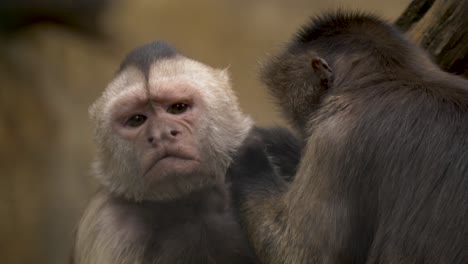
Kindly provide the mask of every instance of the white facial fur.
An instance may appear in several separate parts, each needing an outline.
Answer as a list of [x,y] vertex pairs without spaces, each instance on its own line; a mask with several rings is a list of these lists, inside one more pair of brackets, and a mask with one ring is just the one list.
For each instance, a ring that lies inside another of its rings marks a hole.
[[[123,69],[107,87],[102,96],[90,107],[90,115],[95,127],[95,136],[98,147],[98,154],[94,167],[95,174],[105,187],[117,194],[133,200],[161,200],[175,198],[202,187],[223,182],[225,173],[231,161],[231,157],[246,137],[253,124],[252,120],[241,112],[236,96],[231,88],[229,78],[226,70],[217,70],[209,67],[199,62],[188,59],[182,56],[177,56],[173,58],[162,59],[150,66],[148,81],[138,68],[131,66]],[[191,173],[181,172],[179,166],[175,166],[173,171],[165,172],[164,181],[156,181],[153,185],[144,174],[145,170],[142,160],[147,156],[151,154],[153,150],[142,143],[145,139],[137,139],[142,135],[129,139],[116,132],[114,115],[138,99],[150,103],[153,97],[172,95],[178,96],[181,94],[187,94],[196,98],[196,112],[184,123],[193,126],[186,129],[189,135],[176,147],[199,157],[200,164]]]

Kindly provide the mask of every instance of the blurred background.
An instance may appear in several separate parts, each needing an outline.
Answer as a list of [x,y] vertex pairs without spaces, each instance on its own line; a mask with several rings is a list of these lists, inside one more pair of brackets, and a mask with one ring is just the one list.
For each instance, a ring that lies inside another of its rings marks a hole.
[[376,1],[366,0],[230,0],[1,0],[0,5],[0,251],[1,264],[34,263],[67,263],[73,239],[74,229],[81,213],[98,185],[90,174],[89,165],[93,157],[94,147],[86,109],[100,94],[117,69],[120,62],[128,51],[135,47],[154,40],[163,39],[172,43],[187,56],[218,68],[229,67],[234,87],[240,99],[242,108],[261,125],[284,124],[256,76],[256,66],[267,54],[276,52],[311,15],[340,7],[372,11],[392,21],[400,15],[411,0]]

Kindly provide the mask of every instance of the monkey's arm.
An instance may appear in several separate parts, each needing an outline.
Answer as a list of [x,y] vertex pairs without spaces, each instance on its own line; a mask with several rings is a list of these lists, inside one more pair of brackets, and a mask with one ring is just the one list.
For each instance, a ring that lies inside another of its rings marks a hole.
[[[317,174],[326,179],[325,171],[320,172],[315,159],[310,158],[312,153],[318,153],[322,151],[313,150],[310,143],[305,149],[304,157],[309,157],[310,162],[305,163],[298,167],[294,180],[290,183],[286,182],[274,167],[269,158],[265,142],[256,134],[252,134],[243,144],[235,158],[233,163],[228,172],[232,182],[232,194],[233,206],[257,253],[263,263],[318,263],[339,262],[339,260],[348,260],[350,245],[344,243],[349,235],[353,215],[350,211],[345,196],[336,193],[332,186],[328,188],[316,188],[321,185],[319,177],[312,177],[309,173],[315,170],[310,167],[316,167]],[[343,232],[335,232],[338,225]]]
[[287,225],[283,214],[285,207],[281,200],[282,195],[286,192],[288,184],[275,169],[267,153],[267,146],[260,136],[254,131],[246,140],[238,151],[233,163],[228,171],[228,177],[231,178],[231,188],[233,208],[242,226],[246,231],[251,242],[257,254],[263,263],[277,263],[273,259],[278,260],[277,254],[283,254],[276,250],[282,250],[282,233]]
[[304,142],[297,137],[293,132],[286,128],[280,127],[263,128],[261,127],[254,127],[252,133],[257,136],[260,137],[265,147],[266,152],[275,169],[284,180],[290,182],[295,174],[300,160]]
[[[268,133],[265,129],[255,128],[244,142],[240,149],[238,150],[233,162],[227,172],[227,176],[231,183],[231,188],[233,196],[233,200],[235,204],[242,204],[247,194],[255,192],[254,189],[263,189],[267,191],[275,189],[281,189],[287,184],[275,168],[275,164],[272,163],[268,150],[273,151],[277,151],[272,145],[268,146],[263,137]],[[291,157],[283,156],[287,160]]]

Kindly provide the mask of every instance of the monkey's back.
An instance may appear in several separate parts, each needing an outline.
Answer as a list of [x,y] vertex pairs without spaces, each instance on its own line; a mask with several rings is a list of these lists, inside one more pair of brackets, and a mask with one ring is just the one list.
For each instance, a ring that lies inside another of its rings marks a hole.
[[[429,81],[410,79],[389,80],[380,83],[374,82],[370,86],[357,89],[346,89],[325,99],[322,110],[317,114],[319,133],[329,134],[327,141],[338,141],[344,143],[339,152],[329,153],[337,158],[329,166],[334,168],[344,181],[337,189],[360,203],[352,206],[356,209],[353,218],[355,227],[351,234],[353,243],[359,244],[364,250],[361,256],[368,263],[465,263],[468,258],[468,82],[457,78],[446,80],[442,76]],[[337,118],[343,122],[335,126],[333,131],[319,131],[331,127],[322,125]],[[343,105],[345,101],[354,104]],[[342,131],[339,126],[345,126]]]

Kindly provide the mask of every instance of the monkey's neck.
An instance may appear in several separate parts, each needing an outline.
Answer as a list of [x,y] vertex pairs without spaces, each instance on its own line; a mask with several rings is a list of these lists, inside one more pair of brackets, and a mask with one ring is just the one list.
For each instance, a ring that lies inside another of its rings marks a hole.
[[204,211],[225,211],[228,201],[228,197],[224,186],[220,185],[216,185],[209,187],[203,188],[199,190],[194,191],[178,199],[167,201],[162,201],[157,203],[167,206],[177,208],[198,209]]
[[216,185],[213,186],[194,191],[182,197],[175,199],[160,201],[131,201],[119,196],[113,196],[113,202],[128,208],[132,207],[142,212],[164,212],[165,215],[171,214],[172,211],[176,215],[191,217],[196,214],[213,213],[222,213],[227,209],[229,201],[227,193],[223,185]]

